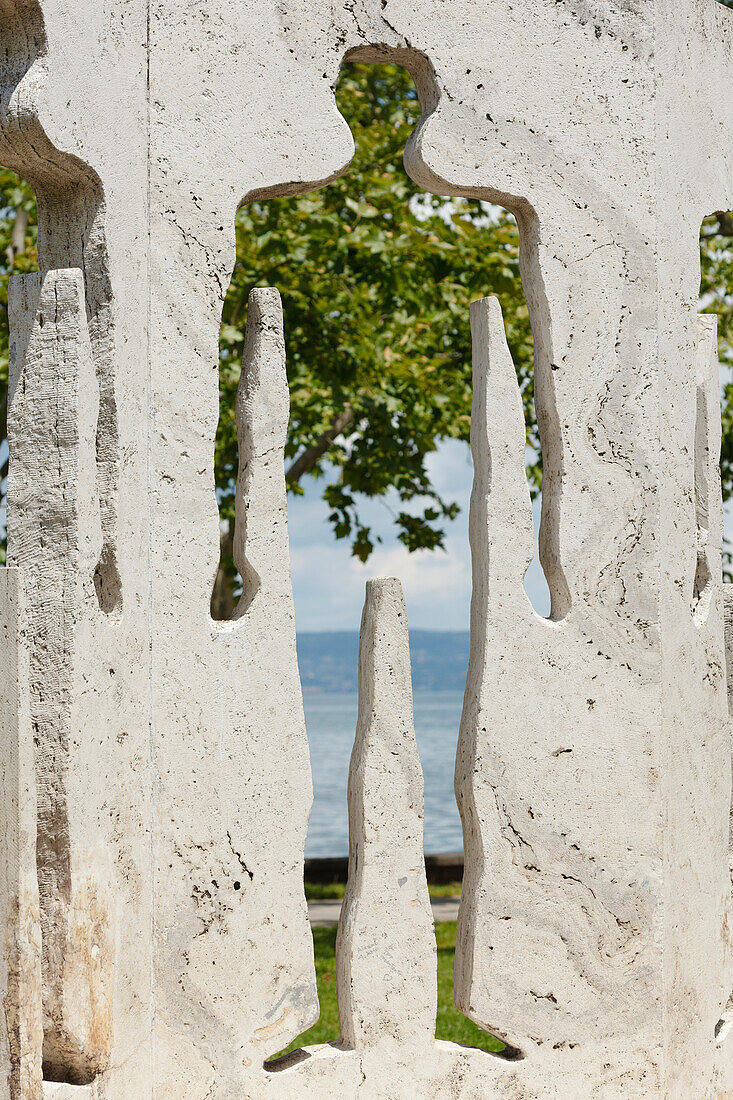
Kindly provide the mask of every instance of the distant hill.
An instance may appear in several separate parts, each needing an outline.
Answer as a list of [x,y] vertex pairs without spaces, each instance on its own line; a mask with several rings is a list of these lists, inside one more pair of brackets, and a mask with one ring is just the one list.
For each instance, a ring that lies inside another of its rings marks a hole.
[[[301,680],[304,692],[355,692],[357,688],[358,632],[298,633],[297,644]],[[469,632],[444,632],[412,630],[410,636],[413,684],[413,691],[455,690],[464,691],[469,651]]]

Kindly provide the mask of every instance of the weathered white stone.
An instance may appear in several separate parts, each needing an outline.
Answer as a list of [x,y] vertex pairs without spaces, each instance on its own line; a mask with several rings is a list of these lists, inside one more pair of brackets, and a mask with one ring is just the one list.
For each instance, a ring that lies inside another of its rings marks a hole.
[[[78,656],[90,643],[90,620],[100,613],[94,590],[94,571],[102,547],[94,465],[98,394],[87,328],[82,277],[79,271],[24,276],[12,282],[9,307],[13,334],[8,411],[8,436],[13,456],[8,485],[8,561],[20,569],[26,593],[24,625],[33,639],[30,651],[30,709],[35,745],[37,808],[37,853],[43,956],[44,1059],[46,1074],[70,1075],[82,1084],[106,1065],[110,1050],[115,919],[107,854],[90,843],[87,828],[76,829],[80,805],[70,807],[79,778],[89,788],[96,730],[81,718],[86,691]],[[86,800],[87,810],[93,804],[91,791]]]
[[0,642],[4,659],[0,665],[0,736],[3,742],[0,757],[0,926],[3,930],[3,949],[0,953],[0,1096],[5,1100],[39,1100],[42,1088],[42,1042],[41,943],[36,854],[36,803],[32,728],[29,704],[30,665],[29,658],[30,641],[24,623],[24,593],[17,569],[4,569],[0,571]]
[[[457,791],[464,819],[467,870],[457,948],[456,995],[462,1010],[524,1053],[523,1074],[536,1083],[553,1079],[563,1061],[561,1089],[609,1088],[625,1096],[686,1095],[679,1081],[686,1078],[694,1095],[705,1057],[710,1082],[715,1076],[715,1028],[731,989],[728,934],[729,888],[723,858],[730,781],[723,691],[720,555],[719,408],[714,330],[703,326],[698,360],[697,511],[701,557],[710,554],[709,588],[696,595],[690,582],[688,611],[690,680],[697,677],[698,707],[706,716],[706,823],[693,814],[689,823],[705,830],[706,860],[697,852],[686,896],[698,896],[699,920],[666,928],[668,878],[681,873],[684,845],[670,847],[665,825],[672,791],[666,784],[665,744],[658,630],[640,618],[636,646],[627,629],[615,628],[610,612],[594,623],[603,608],[598,589],[554,621],[539,618],[524,594],[521,579],[532,554],[531,513],[523,476],[524,426],[516,378],[504,337],[499,306],[495,301],[474,304],[474,414],[472,442],[476,472],[471,518],[474,582],[472,650],[457,769]],[[688,954],[698,954],[698,983],[685,989],[688,1006],[698,998],[686,1027],[699,1033],[696,1067],[679,1064],[664,1043],[675,1014],[664,1018],[663,1002],[681,980],[680,972]],[[636,498],[637,520],[629,535],[632,552],[651,520],[644,512],[655,500],[651,486]],[[692,927],[710,932],[705,949],[689,940]],[[652,555],[645,575],[635,575],[635,584],[654,584]],[[618,601],[621,616],[633,591],[630,584]],[[701,767],[700,753],[687,759],[695,771]],[[623,554],[616,567],[619,577],[628,566]],[[707,967],[717,949],[718,968]]]
[[[29,638],[27,713],[39,724],[36,768],[45,1048],[48,1096],[95,1095],[101,1100],[344,1095],[713,1097],[733,1091],[733,1048],[723,1018],[731,988],[728,835],[730,777],[719,560],[720,537],[712,335],[698,336],[698,233],[704,214],[733,206],[733,18],[714,0],[602,4],[481,0],[251,0],[193,5],[186,0],[0,0],[0,160],[32,181],[39,199],[41,278],[23,282],[13,298],[14,372],[29,384],[27,406],[14,395],[8,550],[20,573],[20,621],[7,636]],[[409,171],[428,191],[499,201],[517,215],[536,350],[535,386],[545,468],[541,553],[552,597],[552,620],[539,620],[521,590],[531,544],[519,398],[495,307],[475,306],[476,356],[473,650],[457,773],[469,861],[456,971],[462,1008],[526,1054],[515,1063],[434,1043],[420,1060],[409,1043],[387,1075],[379,1054],[326,1048],[274,1073],[262,1065],[315,1018],[314,973],[301,880],[310,786],[290,596],[281,449],[287,415],[282,335],[274,292],[254,296],[239,410],[241,456],[236,544],[246,589],[235,622],[213,624],[208,610],[219,545],[212,448],[218,412],[217,343],[223,296],[234,259],[233,215],[240,201],[305,191],[345,170],[354,146],[332,93],[343,60],[397,60],[415,76],[424,113],[405,154]],[[7,675],[4,736],[16,736]],[[8,829],[18,819],[6,794]]]

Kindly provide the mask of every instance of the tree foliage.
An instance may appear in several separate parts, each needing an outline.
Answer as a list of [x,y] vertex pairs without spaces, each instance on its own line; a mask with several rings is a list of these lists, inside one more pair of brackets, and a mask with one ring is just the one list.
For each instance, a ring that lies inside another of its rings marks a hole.
[[29,186],[8,170],[0,168],[0,491],[0,564],[5,562],[4,516],[5,488],[8,461],[6,440],[7,432],[7,394],[9,338],[8,315],[8,282],[11,275],[37,270],[38,260],[36,245],[37,230],[35,197]]
[[[501,211],[487,212],[479,202],[450,203],[424,195],[406,175],[401,161],[405,144],[420,115],[412,78],[397,66],[345,66],[338,88],[337,102],[354,135],[357,153],[346,175],[318,192],[295,198],[278,198],[244,207],[237,216],[237,264],[226,301],[222,334],[221,419],[217,450],[217,477],[223,514],[231,520],[236,462],[234,399],[240,368],[247,296],[252,285],[275,285],[282,291],[292,413],[286,456],[305,460],[290,466],[289,487],[300,492],[303,475],[321,476],[335,536],[350,539],[354,553],[364,561],[373,547],[373,535],[360,516],[360,500],[395,491],[400,503],[393,520],[398,538],[411,550],[442,545],[444,521],[456,514],[456,504],[441,497],[429,479],[425,460],[443,438],[468,439],[471,393],[470,301],[488,292],[499,294],[504,308],[509,342],[516,359],[528,411],[528,441],[537,444],[532,398],[531,331],[519,273],[517,228],[513,218]],[[334,425],[343,429],[332,441]]]
[[[530,453],[540,456],[533,401],[531,330],[520,278],[518,230],[512,216],[474,201],[448,201],[422,194],[403,171],[403,148],[420,115],[412,79],[398,66],[345,65],[337,92],[338,104],[355,137],[357,155],[345,176],[315,193],[254,203],[241,209],[236,218],[237,262],[224,307],[220,349],[220,422],[216,445],[216,477],[222,517],[232,523],[237,460],[234,408],[243,347],[247,297],[252,286],[276,285],[283,298],[292,415],[287,444],[290,490],[301,493],[306,477],[319,478],[335,537],[349,540],[354,554],[366,561],[376,539],[361,515],[364,499],[393,494],[395,535],[410,549],[442,546],[446,522],[456,514],[456,504],[440,495],[429,477],[427,458],[444,439],[468,440],[471,397],[470,301],[489,292],[499,295],[523,397]],[[0,171],[0,440],[5,436],[8,338],[7,287],[9,275],[37,266],[34,198],[30,189],[11,172]],[[701,235],[702,307],[718,314],[721,364],[733,368],[733,218],[723,211],[705,221]],[[723,376],[723,444],[721,465],[725,498],[733,495],[733,382],[727,369]],[[535,492],[541,484],[540,458],[527,470]],[[5,448],[0,453],[0,479],[5,475]]]
[[722,398],[722,425],[721,470],[724,500],[733,496],[733,214],[720,212],[704,221],[701,233],[701,301],[704,311],[717,314],[718,320],[719,355],[721,366]]

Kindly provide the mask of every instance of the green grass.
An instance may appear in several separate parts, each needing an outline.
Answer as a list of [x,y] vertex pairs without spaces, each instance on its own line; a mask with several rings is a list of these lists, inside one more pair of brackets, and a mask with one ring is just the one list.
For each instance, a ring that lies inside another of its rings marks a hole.
[[[333,883],[317,883],[305,882],[306,899],[313,900],[343,899],[345,890],[345,884],[337,882]],[[461,882],[455,882],[450,884],[430,885],[429,892],[432,897],[459,897],[461,893]]]
[[[481,1030],[458,1011],[453,1002],[453,973],[456,933],[456,922],[440,922],[435,925],[438,954],[438,1003],[436,1037],[494,1052],[502,1051],[505,1044]],[[321,1013],[318,1022],[278,1055],[279,1057],[297,1048],[336,1040],[340,1034],[335,979],[335,952],[336,926],[313,928],[316,972]]]
[[343,899],[345,890],[345,884],[340,882],[328,883],[313,883],[305,881],[305,894],[307,900],[320,900]]

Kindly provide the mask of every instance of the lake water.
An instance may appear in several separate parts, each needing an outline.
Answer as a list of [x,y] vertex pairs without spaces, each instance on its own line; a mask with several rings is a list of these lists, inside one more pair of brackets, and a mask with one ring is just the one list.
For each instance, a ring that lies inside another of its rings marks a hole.
[[[310,746],[314,788],[314,801],[306,848],[308,857],[346,855],[348,851],[347,786],[349,762],[354,738],[357,710],[357,695],[349,693],[308,693],[303,697]],[[415,728],[425,781],[425,826],[424,849],[429,853],[462,851],[461,824],[453,792],[454,765],[463,694],[455,691],[433,692],[417,691],[414,698]]]

